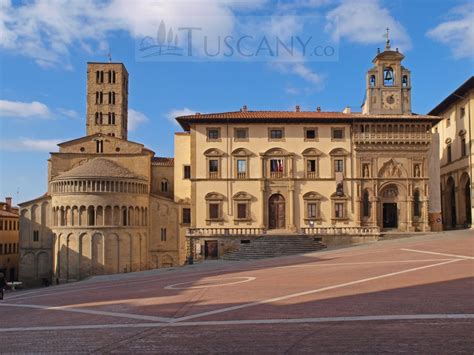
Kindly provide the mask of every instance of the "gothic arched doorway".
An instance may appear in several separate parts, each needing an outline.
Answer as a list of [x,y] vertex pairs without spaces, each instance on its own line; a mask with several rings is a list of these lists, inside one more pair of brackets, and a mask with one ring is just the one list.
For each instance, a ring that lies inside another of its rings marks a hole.
[[275,194],[270,197],[269,202],[269,229],[280,229],[285,228],[285,201],[284,197],[280,194]]
[[455,187],[455,183],[453,178],[449,177],[447,181],[446,188],[446,205],[445,203],[447,215],[446,216],[446,223],[447,227],[451,228],[455,228],[456,226],[456,219],[457,221],[456,212],[456,208]]
[[381,193],[382,215],[382,227],[388,229],[394,229],[398,228],[399,223],[398,212],[398,198],[399,192],[397,186],[393,184],[387,186],[383,189]]

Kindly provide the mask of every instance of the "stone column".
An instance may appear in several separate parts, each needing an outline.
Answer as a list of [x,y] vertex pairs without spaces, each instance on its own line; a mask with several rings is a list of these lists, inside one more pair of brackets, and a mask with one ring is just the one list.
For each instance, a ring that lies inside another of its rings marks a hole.
[[443,227],[442,226],[441,196],[440,187],[440,177],[439,140],[439,133],[432,133],[430,147],[428,154],[428,165],[429,189],[428,187],[429,193],[428,201],[429,199],[428,214],[429,222],[432,231],[441,231]]
[[[377,213],[379,201],[380,200],[376,197],[372,197],[370,200],[371,204],[370,209],[371,207],[371,219],[370,217],[371,225],[374,226],[374,227],[378,225],[378,218]],[[382,224],[380,227],[382,228]]]
[[289,202],[288,200],[289,216],[288,227],[291,231],[295,232],[296,231],[296,227],[294,223],[294,186],[293,181],[289,181],[288,190]]

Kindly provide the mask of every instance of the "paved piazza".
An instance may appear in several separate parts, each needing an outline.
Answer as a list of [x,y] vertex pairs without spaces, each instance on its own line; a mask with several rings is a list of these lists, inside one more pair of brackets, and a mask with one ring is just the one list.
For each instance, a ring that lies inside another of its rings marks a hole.
[[97,277],[86,281],[47,288],[8,293],[0,306],[1,317],[0,334],[1,352],[104,352],[207,353],[211,352],[256,353],[338,353],[343,352],[366,353],[392,352],[445,353],[474,353],[474,230],[466,230],[426,235],[292,257],[246,262],[208,262],[181,268],[156,270],[138,273]]

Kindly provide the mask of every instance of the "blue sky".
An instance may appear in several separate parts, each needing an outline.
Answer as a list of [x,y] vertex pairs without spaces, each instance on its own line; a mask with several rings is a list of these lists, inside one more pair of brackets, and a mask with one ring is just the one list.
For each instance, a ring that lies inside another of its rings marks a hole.
[[[234,111],[246,104],[250,110],[288,110],[299,104],[303,110],[313,110],[319,105],[323,111],[340,111],[349,105],[356,111],[364,97],[364,76],[379,46],[383,48],[385,28],[390,27],[391,46],[398,47],[406,56],[404,65],[412,71],[412,99],[414,112],[425,113],[474,73],[474,5],[467,1],[309,0],[281,1],[262,0],[150,1],[113,0],[103,1],[82,0],[63,2],[49,0],[23,1],[0,0],[0,198],[11,195],[16,202],[30,199],[45,193],[47,186],[47,161],[50,151],[56,151],[56,143],[85,135],[86,61],[106,61],[109,51],[115,61],[124,62],[129,72],[129,107],[133,130],[129,134],[129,139],[143,143],[161,156],[173,156],[173,133],[180,130],[171,117],[188,112]],[[160,21],[192,23],[200,15],[210,35],[252,33],[258,28],[268,34],[277,33],[283,37],[298,32],[317,34],[318,42],[333,44],[338,56],[317,61],[306,58],[280,58],[276,61],[231,59],[227,60],[158,60],[145,61],[137,55],[136,47],[145,36],[155,36]],[[317,20],[303,29],[298,26],[305,16]],[[242,29],[243,19],[249,18],[253,24]]]

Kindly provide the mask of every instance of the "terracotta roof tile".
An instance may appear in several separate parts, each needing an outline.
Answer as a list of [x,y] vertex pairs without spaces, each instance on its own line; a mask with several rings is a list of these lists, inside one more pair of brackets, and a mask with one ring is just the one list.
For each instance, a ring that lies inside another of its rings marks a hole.
[[410,115],[369,115],[358,112],[353,113],[310,111],[250,111],[242,110],[241,111],[214,113],[198,113],[191,115],[176,117],[177,120],[185,130],[189,130],[189,125],[191,122],[196,123],[202,120],[203,124],[212,121],[216,122],[230,120],[234,123],[239,122],[246,123],[251,121],[255,122],[261,120],[263,122],[267,120],[271,121],[300,122],[334,121],[349,122],[356,120],[402,120],[418,120],[437,121],[441,119],[437,116],[421,115],[414,114]]
[[14,210],[9,211],[5,210],[0,210],[0,217],[9,217],[18,218],[19,216],[19,214],[14,212]]
[[160,166],[173,167],[174,165],[174,158],[164,157],[154,157],[152,161],[152,164],[156,166]]

